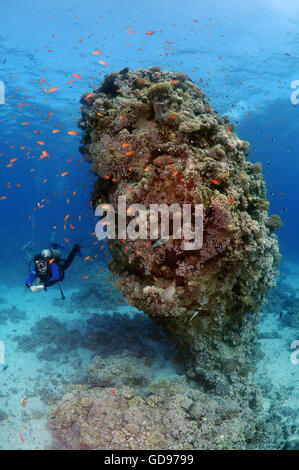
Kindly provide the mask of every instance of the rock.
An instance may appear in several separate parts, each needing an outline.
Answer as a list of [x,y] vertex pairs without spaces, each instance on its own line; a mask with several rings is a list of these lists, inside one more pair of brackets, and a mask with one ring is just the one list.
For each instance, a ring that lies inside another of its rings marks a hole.
[[[119,196],[127,196],[127,206],[133,203],[143,204],[148,211],[150,204],[177,204],[181,210],[183,204],[203,205],[203,243],[200,249],[186,250],[182,240],[172,239],[150,250],[147,239],[110,240],[112,260],[110,269],[117,277],[117,285],[123,292],[128,303],[147,313],[157,322],[164,326],[177,342],[185,358],[187,369],[192,369],[196,379],[208,389],[212,388],[222,394],[229,394],[234,386],[232,376],[235,372],[245,382],[252,372],[255,362],[255,343],[260,312],[267,290],[275,285],[276,268],[280,258],[277,238],[272,231],[279,225],[276,217],[269,218],[265,184],[259,164],[252,165],[247,159],[248,143],[238,138],[231,123],[212,110],[201,89],[185,75],[151,68],[107,75],[101,87],[93,93],[93,99],[83,105],[80,125],[83,132],[82,153],[98,177],[92,198],[95,208],[99,200],[112,204],[117,213]],[[114,94],[115,86],[124,92]],[[103,116],[98,117],[99,109]]]

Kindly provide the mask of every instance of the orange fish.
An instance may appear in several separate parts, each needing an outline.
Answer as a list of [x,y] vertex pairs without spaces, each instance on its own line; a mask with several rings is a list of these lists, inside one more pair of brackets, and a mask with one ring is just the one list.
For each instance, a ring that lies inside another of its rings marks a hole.
[[109,65],[104,61],[100,60],[102,61],[99,61],[100,64],[104,66],[105,66]]
[[78,79],[82,78],[81,77],[79,74],[75,73],[74,72],[73,76]]
[[59,87],[54,87],[50,88],[47,92],[46,90],[46,93],[51,93],[55,92],[58,88]]
[[77,133],[77,132],[72,130],[67,132],[69,133],[67,134],[72,135],[76,135]]
[[28,399],[26,398],[25,398],[22,403],[22,405],[24,408],[26,404]]
[[40,156],[39,158],[42,159],[46,157],[49,157],[49,154],[44,150]]
[[219,181],[212,179],[210,181],[215,184],[218,185],[219,183]]
[[65,176],[70,172],[65,172],[61,174],[61,177]]
[[96,50],[92,52],[94,55],[97,55],[102,53],[102,51],[98,50]]

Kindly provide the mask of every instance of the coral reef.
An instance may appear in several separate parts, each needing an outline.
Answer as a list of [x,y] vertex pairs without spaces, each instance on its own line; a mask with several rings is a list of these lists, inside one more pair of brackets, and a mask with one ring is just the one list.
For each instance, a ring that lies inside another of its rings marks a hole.
[[163,71],[157,66],[130,72],[128,68],[106,76],[101,86],[91,94],[82,96],[82,118],[79,123],[83,133],[81,152],[91,165],[91,170],[98,176],[93,193],[94,207],[100,202],[112,204],[117,212],[118,196],[127,196],[127,205],[141,203],[148,208],[153,204],[203,205],[203,247],[197,250],[183,250],[181,240],[171,238],[168,242],[154,247],[148,243],[148,239],[116,239],[109,242],[113,260],[110,267],[128,303],[147,313],[170,332],[177,342],[186,358],[188,374],[209,389],[214,389],[220,394],[227,394],[251,373],[254,363],[254,345],[260,308],[268,289],[275,285],[276,267],[280,259],[277,238],[273,231],[279,225],[277,217],[268,218],[268,203],[260,164],[249,163],[246,152],[250,144],[238,138],[228,117],[222,117],[212,110],[201,89],[183,73]]
[[102,387],[125,385],[139,387],[144,387],[150,384],[153,378],[153,372],[151,368],[145,366],[150,362],[137,359],[133,354],[128,351],[124,351],[120,356],[115,356],[110,358],[108,363],[104,362],[102,357],[96,356],[88,366],[88,383],[93,386]]
[[[9,307],[1,308],[0,313],[0,324],[4,324],[8,321],[10,321],[13,323],[17,323],[26,318],[26,312],[21,310],[16,306],[15,305],[11,305],[9,309]],[[0,303],[6,303],[8,302],[4,301]]]
[[242,449],[281,449],[284,445],[288,430],[288,413],[279,414],[274,408],[268,413],[261,410],[259,395],[253,387],[250,391],[251,397],[251,407],[243,402],[231,397],[223,397],[191,388],[183,378],[162,381],[152,384],[141,394],[135,388],[121,384],[117,377],[118,386],[112,383],[110,387],[101,387],[87,386],[83,384],[71,386],[60,402],[52,409],[50,423],[53,433],[54,441],[53,448],[60,449],[91,450],[131,450],[178,450],[199,449],[203,450]]
[[282,326],[286,326],[295,328],[299,329],[299,299],[297,296],[297,290],[289,284],[285,282],[279,281],[276,287],[271,291],[267,297],[267,301],[265,307],[269,311],[277,312],[275,313],[280,316],[280,321]]
[[107,358],[113,363],[112,356],[120,356],[128,359],[130,353],[147,362],[154,361],[158,355],[160,361],[171,356],[172,361],[179,364],[179,356],[172,341],[156,324],[140,312],[136,315],[120,314],[116,313],[110,314],[95,315],[82,323],[77,323],[77,329],[68,327],[67,323],[60,321],[53,317],[49,316],[39,320],[32,327],[29,334],[20,335],[13,337],[20,352],[34,352],[40,360],[51,361],[55,359],[69,358],[71,354],[82,348],[94,352],[97,356],[101,356],[101,361]]

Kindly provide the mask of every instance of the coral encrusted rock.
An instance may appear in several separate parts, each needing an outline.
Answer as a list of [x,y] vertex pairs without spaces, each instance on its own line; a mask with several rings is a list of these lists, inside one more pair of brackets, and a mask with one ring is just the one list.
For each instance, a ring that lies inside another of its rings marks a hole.
[[83,384],[71,386],[60,402],[51,409],[50,424],[53,434],[53,449],[92,450],[187,450],[191,449],[206,450],[282,449],[287,435],[286,418],[285,411],[282,419],[278,422],[279,416],[271,407],[271,413],[259,413],[249,408],[248,404],[230,397],[222,397],[190,388],[182,378],[170,381],[164,380],[151,385],[145,394],[140,394],[132,387],[121,385],[112,388],[88,387]]
[[[158,67],[131,71],[127,68],[107,75],[99,88],[82,96],[82,118],[78,124],[83,132],[81,152],[91,165],[91,170],[98,176],[92,197],[95,208],[98,203],[111,204],[117,212],[119,196],[126,196],[127,205],[142,204],[149,210],[151,204],[178,204],[181,209],[186,204],[203,206],[203,246],[199,249],[189,250],[183,249],[182,241],[171,236],[167,242],[160,243],[148,233],[148,239],[112,239],[109,243],[113,260],[110,267],[128,303],[147,313],[156,321],[163,325],[176,340],[185,356],[190,375],[207,387],[226,394],[235,380],[248,376],[254,364],[254,346],[260,309],[268,289],[275,285],[276,267],[280,259],[277,238],[273,231],[279,224],[273,218],[269,220],[265,183],[261,171],[261,165],[249,162],[246,154],[249,144],[238,137],[228,117],[222,117],[212,110],[202,90],[183,73],[163,71]],[[127,223],[131,216],[127,210]]]

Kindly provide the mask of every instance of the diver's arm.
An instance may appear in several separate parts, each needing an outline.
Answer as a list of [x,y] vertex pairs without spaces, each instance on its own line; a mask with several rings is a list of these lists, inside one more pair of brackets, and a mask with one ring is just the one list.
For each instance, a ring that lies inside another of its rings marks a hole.
[[25,286],[29,288],[30,288],[32,284],[35,280],[37,276],[35,269],[33,269],[30,273],[28,277],[25,282]]
[[42,285],[36,285],[34,286],[30,286],[30,290],[33,292],[36,292],[40,290],[44,290],[46,288]]

